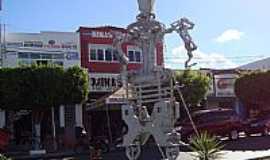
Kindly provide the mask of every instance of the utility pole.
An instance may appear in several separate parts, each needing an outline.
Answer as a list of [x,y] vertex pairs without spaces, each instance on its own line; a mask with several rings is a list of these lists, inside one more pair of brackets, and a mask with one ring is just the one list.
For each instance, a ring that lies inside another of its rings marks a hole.
[[3,59],[2,46],[2,24],[0,20],[0,55],[1,63],[0,67],[3,67]]
[[[1,62],[0,60],[1,65],[0,63],[0,68],[3,67],[3,54],[2,45],[3,47],[2,40],[2,19],[1,21],[2,17],[0,17],[0,58]],[[3,6],[2,8],[3,0],[0,0],[0,12],[2,12],[2,11]]]

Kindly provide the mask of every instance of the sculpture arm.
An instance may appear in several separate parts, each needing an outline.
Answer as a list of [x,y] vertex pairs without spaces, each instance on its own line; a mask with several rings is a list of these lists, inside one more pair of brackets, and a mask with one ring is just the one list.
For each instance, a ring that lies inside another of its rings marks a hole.
[[126,40],[126,38],[122,35],[117,35],[117,34],[113,32],[112,34],[113,36],[113,44],[112,44],[115,49],[117,50],[116,55],[119,61],[122,65],[128,65],[129,60],[128,58],[123,51],[122,46],[122,45]]

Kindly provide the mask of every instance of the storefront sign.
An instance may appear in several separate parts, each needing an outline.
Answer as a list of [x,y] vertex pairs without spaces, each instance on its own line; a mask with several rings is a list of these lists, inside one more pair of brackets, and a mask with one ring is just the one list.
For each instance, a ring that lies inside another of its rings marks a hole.
[[[81,33],[86,36],[91,36],[93,38],[113,38],[113,36],[111,32],[101,31],[92,31],[85,33]],[[124,34],[126,33],[118,32],[118,34],[121,33],[119,34]]]
[[52,44],[54,45],[50,44],[46,44],[48,45],[43,45],[43,48],[47,48],[58,49],[73,50],[76,50],[77,49],[77,45],[75,43],[74,45],[68,44]]
[[121,82],[119,75],[120,74],[105,74],[89,73],[90,85],[90,91],[93,92],[111,92],[118,88],[122,85]]
[[215,87],[216,93],[216,97],[235,97],[234,87],[235,81],[237,77],[237,75],[233,74],[224,74],[222,75],[216,75],[214,76],[215,80]]
[[88,34],[93,38],[112,38],[113,37],[111,33],[110,32],[100,31],[92,31]]
[[117,97],[113,97],[115,98],[107,98],[106,100],[106,104],[124,104],[128,101],[127,100],[124,96],[123,98]]
[[66,55],[66,59],[69,60],[79,60],[79,53],[77,52],[67,52]]

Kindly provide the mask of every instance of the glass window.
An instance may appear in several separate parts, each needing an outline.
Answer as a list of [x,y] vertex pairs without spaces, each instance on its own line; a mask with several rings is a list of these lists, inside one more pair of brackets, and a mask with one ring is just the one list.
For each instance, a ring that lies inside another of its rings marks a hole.
[[90,60],[97,60],[96,51],[96,49],[90,49]]
[[112,50],[110,49],[106,49],[105,52],[105,60],[108,61],[112,61]]
[[14,46],[14,48],[18,47],[22,47],[23,45],[23,43],[21,42],[8,42],[6,43],[7,47],[13,48]]
[[98,49],[97,52],[97,56],[98,60],[103,61],[104,61],[104,50],[102,49]]
[[135,51],[135,61],[137,62],[141,62],[141,52],[139,51]]
[[29,53],[23,52],[19,52],[18,54],[18,58],[29,58]]
[[77,49],[77,45],[72,45],[73,50],[74,49]]
[[64,54],[55,54],[51,55],[54,56],[51,58],[56,59],[64,59]]
[[40,53],[31,53],[30,55],[31,59],[40,59],[41,58]]
[[33,42],[29,41],[25,41],[24,43],[24,47],[33,47]]
[[50,54],[41,54],[42,59],[52,59],[52,55]]
[[114,61],[118,61],[118,51],[117,50],[113,50],[113,59]]
[[130,62],[134,62],[135,61],[134,52],[135,51],[128,51],[128,57]]
[[39,47],[39,48],[43,47],[43,43],[40,41],[25,41],[24,43],[24,47]]
[[43,43],[39,41],[34,41],[33,43],[33,47],[39,47],[39,48],[43,47]]

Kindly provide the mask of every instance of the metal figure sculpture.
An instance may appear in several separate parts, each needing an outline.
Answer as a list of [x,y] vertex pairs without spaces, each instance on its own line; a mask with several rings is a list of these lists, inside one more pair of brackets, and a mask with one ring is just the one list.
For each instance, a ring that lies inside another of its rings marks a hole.
[[[174,31],[176,31],[184,41],[189,57],[185,65],[186,69],[187,68],[192,66],[188,65],[192,57],[192,53],[197,47],[188,32],[195,25],[187,19],[183,18],[173,24],[168,28],[163,24],[155,19],[155,15],[153,12],[154,4],[155,0],[137,0],[140,12],[136,18],[137,21],[127,26],[127,34],[122,34],[115,32],[111,34],[114,36],[113,45],[118,51],[119,60],[124,69],[122,71],[123,78],[126,90],[127,98],[129,93],[136,99],[135,103],[128,103],[122,106],[122,118],[131,129],[127,133],[123,138],[123,146],[126,147],[126,152],[127,156],[130,160],[134,160],[138,158],[141,151],[140,147],[145,144],[152,134],[156,142],[159,147],[165,148],[166,154],[161,154],[167,156],[168,159],[175,160],[179,152],[180,138],[180,134],[174,131],[174,124],[179,117],[179,106],[174,97],[173,75],[172,71],[165,69],[162,64],[160,66],[156,64],[156,44],[163,44],[165,35]],[[143,59],[142,67],[139,71],[131,73],[127,71],[128,58],[127,57],[122,49],[122,44],[127,42],[133,44],[142,49]],[[150,116],[148,112],[148,105],[154,108]]]
[[193,53],[191,53],[197,49],[197,48],[196,44],[193,42],[192,38],[188,32],[189,30],[193,29],[195,24],[186,18],[181,18],[180,20],[175,22],[172,24],[171,25],[174,29],[180,36],[184,42],[184,45],[187,51],[188,56],[188,60],[185,63],[185,68],[190,68],[190,67],[195,65],[196,64],[189,65],[189,63],[193,57]]

